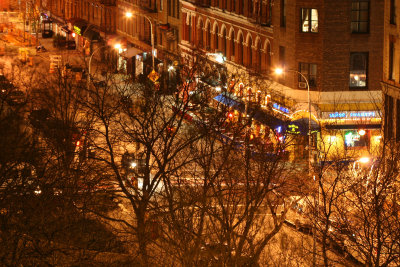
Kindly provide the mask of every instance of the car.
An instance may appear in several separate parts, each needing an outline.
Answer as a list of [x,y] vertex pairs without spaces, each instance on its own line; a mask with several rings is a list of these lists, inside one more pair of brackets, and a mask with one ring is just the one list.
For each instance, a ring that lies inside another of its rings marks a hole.
[[14,91],[10,91],[6,96],[6,100],[9,105],[22,105],[26,103],[27,99],[26,95],[23,91],[17,90],[12,90]]
[[14,88],[14,85],[2,74],[0,74],[0,93],[3,95],[7,93],[9,91]]
[[50,118],[50,111],[47,109],[39,109],[35,110],[32,110],[29,116],[29,120],[32,125],[33,126],[38,129],[42,129],[48,122]]

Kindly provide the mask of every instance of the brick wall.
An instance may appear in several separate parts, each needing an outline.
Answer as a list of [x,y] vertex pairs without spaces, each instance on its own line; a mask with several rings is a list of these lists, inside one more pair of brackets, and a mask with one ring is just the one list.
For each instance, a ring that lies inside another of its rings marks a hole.
[[[274,43],[273,50],[274,54],[273,65],[278,63],[279,46],[284,46],[286,50],[286,69],[298,70],[298,62],[313,63],[318,63],[317,78],[317,90],[324,91],[349,91],[349,76],[350,52],[369,52],[368,73],[368,90],[380,90],[380,82],[382,78],[383,21],[384,0],[370,0],[370,32],[365,34],[352,34],[350,29],[351,19],[351,0],[334,1],[330,0],[299,0],[297,1],[287,1],[286,27],[280,27],[280,16],[281,0],[274,7]],[[304,33],[300,31],[301,8],[318,8],[318,33]],[[297,90],[298,76],[287,74],[284,84]]]

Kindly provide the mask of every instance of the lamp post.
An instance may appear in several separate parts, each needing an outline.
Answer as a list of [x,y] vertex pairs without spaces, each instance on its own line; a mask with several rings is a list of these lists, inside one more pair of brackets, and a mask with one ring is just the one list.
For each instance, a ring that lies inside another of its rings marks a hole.
[[[290,71],[300,75],[305,81],[307,86],[308,102],[308,114],[309,112],[308,121],[308,172],[310,179],[312,175],[311,169],[312,170],[311,158],[312,156],[312,151],[311,124],[311,104],[310,91],[309,82],[306,76],[300,72],[296,70],[287,70],[285,71]],[[316,230],[314,225],[313,234],[313,266],[316,266],[316,234],[315,232]],[[275,69],[275,74],[279,75],[283,74],[284,70],[280,68]],[[318,205],[316,208],[316,216],[318,213]],[[314,205],[316,201],[316,200],[315,196],[314,199]]]
[[[287,70],[285,71],[290,71],[300,75],[305,80],[307,87],[307,91],[308,95],[307,100],[308,98],[308,114],[309,112],[308,121],[308,168],[309,174],[311,177],[311,171],[312,167],[311,160],[312,152],[311,148],[312,148],[311,128],[311,104],[310,91],[309,82],[306,76],[300,72],[296,70]],[[284,70],[280,68],[276,68],[278,69],[275,69],[275,73],[279,75],[283,74]]]
[[[140,14],[136,13],[138,15],[143,17],[148,20],[148,21],[150,24],[151,43],[152,49],[151,53],[152,57],[152,69],[155,70],[154,63],[154,41],[153,28],[153,24],[151,20],[148,16],[144,14]],[[133,15],[133,13],[131,12],[126,12],[125,15],[127,18],[131,18]]]
[[[87,87],[88,91],[90,89],[91,73],[91,67],[92,59],[96,52],[103,48],[107,47],[107,45],[97,47],[95,50],[94,49],[90,56],[88,64],[88,74],[87,83]],[[121,46],[120,44],[116,44],[114,47],[115,49],[119,49]]]

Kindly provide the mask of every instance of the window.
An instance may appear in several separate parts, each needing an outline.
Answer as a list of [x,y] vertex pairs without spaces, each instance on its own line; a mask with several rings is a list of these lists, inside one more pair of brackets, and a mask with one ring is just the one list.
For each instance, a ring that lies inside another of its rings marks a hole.
[[353,1],[352,3],[351,24],[351,31],[354,33],[367,33],[369,30],[369,2],[368,0],[365,0],[361,1]]
[[227,38],[226,34],[226,30],[224,27],[222,35],[222,39],[221,42],[222,40],[221,46],[222,46],[221,48],[224,55],[226,55],[227,47],[227,42],[226,38]]
[[390,0],[390,24],[396,25],[396,0]]
[[368,53],[360,53],[356,52],[358,53],[351,53],[350,58],[350,79],[349,83],[350,87],[357,88],[366,87],[367,85],[367,73],[368,57]]
[[214,48],[216,52],[219,48],[219,33],[218,35],[219,31],[218,27],[217,25],[215,30],[214,37]]
[[175,18],[179,18],[179,0],[168,0],[167,2],[168,16],[175,17]]
[[279,64],[281,68],[284,68],[285,64],[285,47],[283,46],[279,46]]
[[385,111],[384,117],[385,115],[385,122],[384,129],[385,139],[390,140],[393,136],[393,103],[394,105],[392,96],[386,95],[385,96],[385,101],[384,105]]
[[[307,79],[310,87],[315,87],[317,83],[316,84],[317,76],[317,64],[307,63],[299,63],[299,72],[304,75]],[[303,82],[304,83],[306,82],[304,78],[299,74],[299,82]]]
[[369,143],[369,137],[370,135],[369,130],[366,130],[362,136],[357,130],[349,130],[344,132],[344,140],[345,146],[348,150],[348,148],[367,147]]
[[188,14],[189,18],[188,17],[188,22],[189,22],[187,26],[188,28],[188,40],[190,44],[192,41],[192,19],[190,14]]
[[281,10],[280,8],[281,14],[280,12],[281,20],[281,25],[279,26],[283,27],[286,27],[286,1],[288,0],[281,0]]
[[210,50],[211,42],[211,37],[210,24],[208,24],[206,28],[206,49],[209,50]]
[[396,125],[395,129],[396,133],[396,140],[397,142],[400,141],[400,128],[399,130],[400,122],[400,100],[397,99],[396,102]]
[[314,33],[318,32],[318,13],[317,9],[303,8],[301,10],[301,31],[304,32],[314,32]]
[[393,41],[390,41],[389,44],[389,62],[388,79],[390,80],[394,80],[395,78],[394,68],[395,50]]

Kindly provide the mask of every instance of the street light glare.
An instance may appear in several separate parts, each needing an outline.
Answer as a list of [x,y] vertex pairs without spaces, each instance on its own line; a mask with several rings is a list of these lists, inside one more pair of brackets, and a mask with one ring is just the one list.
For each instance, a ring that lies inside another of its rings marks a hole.
[[275,74],[279,75],[283,74],[283,69],[281,68],[276,68],[275,70]]
[[368,157],[363,157],[359,159],[359,162],[364,164],[369,162],[370,160],[370,158]]
[[130,164],[130,168],[135,168],[137,165],[137,163],[135,162],[131,162]]
[[131,18],[133,15],[133,13],[131,12],[126,12],[125,15],[127,18]]
[[217,54],[215,58],[218,63],[224,63],[224,59],[222,55],[220,54],[218,54],[218,56]]

